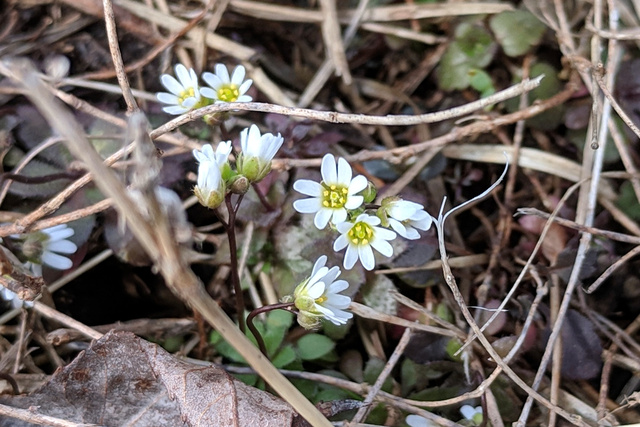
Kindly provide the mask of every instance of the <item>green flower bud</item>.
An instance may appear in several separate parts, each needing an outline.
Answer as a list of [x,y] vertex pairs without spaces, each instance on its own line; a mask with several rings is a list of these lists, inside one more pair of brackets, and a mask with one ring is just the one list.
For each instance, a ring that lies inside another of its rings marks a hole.
[[377,190],[374,184],[370,181],[368,181],[367,187],[360,193],[363,197],[364,199],[364,203],[372,203],[375,199],[377,195]]

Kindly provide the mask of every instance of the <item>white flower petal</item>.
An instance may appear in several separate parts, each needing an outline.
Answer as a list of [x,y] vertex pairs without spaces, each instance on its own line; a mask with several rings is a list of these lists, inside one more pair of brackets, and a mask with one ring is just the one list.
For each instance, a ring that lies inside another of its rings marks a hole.
[[293,202],[293,206],[296,211],[300,213],[314,213],[319,211],[322,207],[321,200],[317,198],[310,198],[308,199],[300,199]]
[[393,218],[388,218],[389,225],[401,236],[405,238],[407,233],[406,228],[401,222]]
[[345,269],[350,270],[355,264],[358,259],[358,249],[354,245],[348,244],[346,252],[344,258],[343,264],[345,268]]
[[314,219],[314,224],[317,228],[321,230],[325,228],[327,225],[333,213],[332,209],[328,209],[323,207],[316,213],[316,215]]
[[224,64],[216,64],[215,69],[215,73],[220,79],[222,81],[225,83],[229,83],[230,79],[229,74],[227,68]]
[[156,94],[156,98],[162,103],[167,104],[179,104],[179,98],[175,95],[169,93],[163,92],[161,92]]
[[[244,95],[248,90],[252,84],[253,80],[249,79],[245,81],[239,86],[238,91],[241,95]],[[241,96],[238,100],[238,102],[249,102],[251,101],[251,97],[247,95],[249,99],[249,101],[241,101],[239,100],[243,97]]]
[[204,97],[210,99],[217,99],[217,95],[215,91],[213,89],[206,87],[204,87],[200,89],[200,94]]
[[77,250],[77,246],[73,242],[66,240],[61,240],[57,241],[53,241],[46,244],[46,250],[53,252],[61,253],[66,254],[74,254]]
[[[208,72],[206,72],[202,74],[202,77],[204,81],[215,91],[219,90],[225,83],[218,75]],[[217,94],[212,98],[217,99]]]
[[404,235],[397,233],[403,236],[403,237],[409,240],[415,240],[420,239],[420,235],[418,231],[410,225],[406,225],[406,230]]
[[164,73],[161,77],[161,82],[163,86],[173,94],[179,97],[184,90],[184,87],[172,76]]
[[237,98],[236,102],[250,102],[252,101],[252,97],[248,95],[243,95]]
[[241,65],[238,65],[234,70],[232,74],[231,81],[234,85],[240,86],[242,83],[244,79],[245,75],[245,67]]
[[313,285],[308,288],[306,294],[311,298],[316,299],[322,296],[325,290],[326,286],[324,282],[320,281],[313,284]]
[[341,234],[335,241],[333,245],[333,250],[337,252],[342,250],[343,249],[348,246],[349,242],[348,238],[345,234]]
[[347,202],[345,203],[344,207],[348,209],[355,209],[361,206],[364,201],[364,200],[363,196],[355,195],[350,195],[352,196],[348,196]]
[[426,215],[415,215],[408,221],[410,225],[421,230],[425,231],[429,229],[432,225],[433,219],[427,212],[421,211]]
[[321,197],[324,189],[321,184],[314,181],[303,179],[301,179],[294,182],[293,188],[297,191],[303,194],[308,196]]
[[392,240],[396,238],[397,237],[396,233],[390,230],[384,228],[378,227],[374,227],[374,234],[376,238],[378,238],[386,240]]
[[[476,413],[477,411],[478,413],[477,408],[475,408],[470,405],[463,405],[460,409],[460,411],[463,417],[468,420],[471,420]],[[480,412],[482,411],[481,407],[478,408],[480,408]]]
[[367,187],[368,183],[367,178],[362,175],[358,175],[352,180],[348,188],[348,193],[349,195],[353,195],[358,193],[362,191]]
[[358,221],[361,221],[366,223],[371,226],[376,226],[380,224],[381,222],[380,218],[376,216],[365,214],[361,214],[358,218],[362,217],[362,219],[358,219]]
[[41,231],[49,236],[49,241],[58,241],[70,237],[74,235],[74,229],[70,227],[69,228],[66,224],[62,224],[61,223],[62,227],[58,226],[47,228]]
[[338,158],[337,175],[337,181],[340,185],[345,186],[349,186],[351,182],[352,174],[352,169],[348,162],[344,158],[340,157]]
[[165,112],[172,115],[180,115],[185,113],[189,111],[189,109],[183,107],[178,105],[174,106],[163,107],[163,111]]
[[314,276],[320,268],[324,267],[326,265],[327,257],[326,255],[323,255],[318,258],[314,264],[312,271],[311,276]]
[[339,224],[344,222],[347,218],[347,211],[343,208],[339,208],[341,209],[334,209],[333,212],[332,220],[333,224]]
[[55,269],[62,270],[66,270],[72,267],[73,263],[70,259],[65,257],[45,250],[42,254],[42,263],[46,264]]
[[371,241],[370,245],[384,256],[388,257],[392,256],[393,252],[393,247],[385,240],[375,238]]
[[327,154],[322,158],[321,173],[324,183],[330,185],[337,184],[337,172],[335,159],[332,154]]
[[324,305],[329,308],[346,308],[350,306],[351,300],[348,296],[342,295],[335,293],[327,293],[327,299]]
[[362,245],[358,247],[358,254],[361,262],[364,268],[369,271],[373,270],[375,266],[375,260],[371,246],[367,245]]
[[195,106],[198,101],[198,99],[194,97],[190,97],[183,100],[182,105],[184,107],[188,109],[194,108],[192,107]]
[[354,225],[354,223],[348,222],[342,222],[344,223],[340,223],[336,224],[336,228],[340,234],[346,234]]
[[[336,294],[345,290],[349,287],[349,285],[347,281],[343,280],[339,280],[334,282],[330,285],[328,289],[328,293],[332,294]],[[336,268],[338,267],[333,267]]]
[[175,67],[175,73],[178,79],[182,86],[186,89],[192,86],[191,81],[188,70],[187,69],[183,64],[177,64]]

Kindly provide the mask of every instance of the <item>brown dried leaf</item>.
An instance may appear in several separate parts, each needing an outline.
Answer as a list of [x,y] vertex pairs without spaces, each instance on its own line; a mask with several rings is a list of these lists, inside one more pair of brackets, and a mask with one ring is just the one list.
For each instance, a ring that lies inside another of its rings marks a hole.
[[[223,370],[216,367],[200,367],[178,360],[160,347],[143,340],[128,332],[110,332],[94,343],[65,368],[56,372],[49,382],[32,395],[2,398],[2,403],[21,408],[38,407],[37,412],[75,422],[142,427],[163,425],[214,426],[241,426],[252,425],[281,427],[295,425],[297,414],[291,407],[280,399],[260,390],[248,386],[236,380]],[[26,426],[31,424],[11,419],[0,420],[0,426]]]

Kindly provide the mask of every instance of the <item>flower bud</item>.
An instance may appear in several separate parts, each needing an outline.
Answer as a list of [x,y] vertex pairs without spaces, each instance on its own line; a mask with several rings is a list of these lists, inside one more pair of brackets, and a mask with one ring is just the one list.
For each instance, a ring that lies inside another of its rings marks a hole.
[[364,203],[372,203],[375,199],[377,195],[377,190],[374,184],[370,181],[368,181],[367,186],[360,194],[362,195],[364,199]]
[[297,319],[298,323],[306,330],[311,330],[318,329],[321,325],[321,318],[318,316],[310,315],[306,312],[298,312]]
[[250,181],[245,176],[241,175],[236,175],[229,180],[228,187],[229,191],[235,194],[245,194],[249,189],[251,185]]

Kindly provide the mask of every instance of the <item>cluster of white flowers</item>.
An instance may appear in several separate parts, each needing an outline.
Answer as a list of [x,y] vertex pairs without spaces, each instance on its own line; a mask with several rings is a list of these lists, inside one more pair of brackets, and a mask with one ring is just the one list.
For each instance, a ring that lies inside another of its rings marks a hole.
[[210,144],[205,144],[201,150],[193,149],[193,155],[199,164],[197,182],[194,192],[200,203],[209,208],[214,209],[220,206],[228,192],[243,194],[249,189],[250,184],[261,180],[271,171],[271,162],[284,141],[282,136],[269,133],[261,134],[259,129],[256,125],[252,125],[240,133],[241,151],[237,157],[235,171],[229,163],[229,156],[232,150],[232,145],[231,141],[220,142],[215,150]]
[[[429,230],[433,219],[420,204],[392,197],[383,200],[381,206],[369,207],[366,203],[372,202],[376,195],[373,185],[361,174],[354,178],[351,167],[345,159],[339,158],[337,162],[332,154],[328,154],[323,157],[321,168],[322,182],[301,179],[294,183],[294,189],[311,198],[301,199],[294,202],[294,208],[301,213],[315,213],[314,223],[317,228],[324,229],[329,222],[341,234],[334,243],[333,249],[338,252],[347,247],[344,259],[344,268],[351,269],[359,258],[365,269],[372,270],[375,266],[374,249],[386,257],[392,256],[393,249],[389,242],[396,238],[397,234],[407,239],[417,240],[420,236],[417,230]],[[375,209],[375,216],[367,212]]]
[[253,99],[246,94],[252,83],[251,79],[245,80],[246,70],[242,65],[238,65],[230,76],[226,66],[222,64],[215,65],[215,74],[208,72],[202,73],[202,78],[210,87],[200,87],[198,77],[193,69],[188,69],[182,64],[176,64],[175,69],[176,78],[168,74],[162,74],[161,79],[162,84],[169,92],[160,92],[156,96],[161,103],[169,104],[162,110],[169,114],[176,115],[183,114],[192,110],[200,108],[213,103],[234,102],[249,102]]

